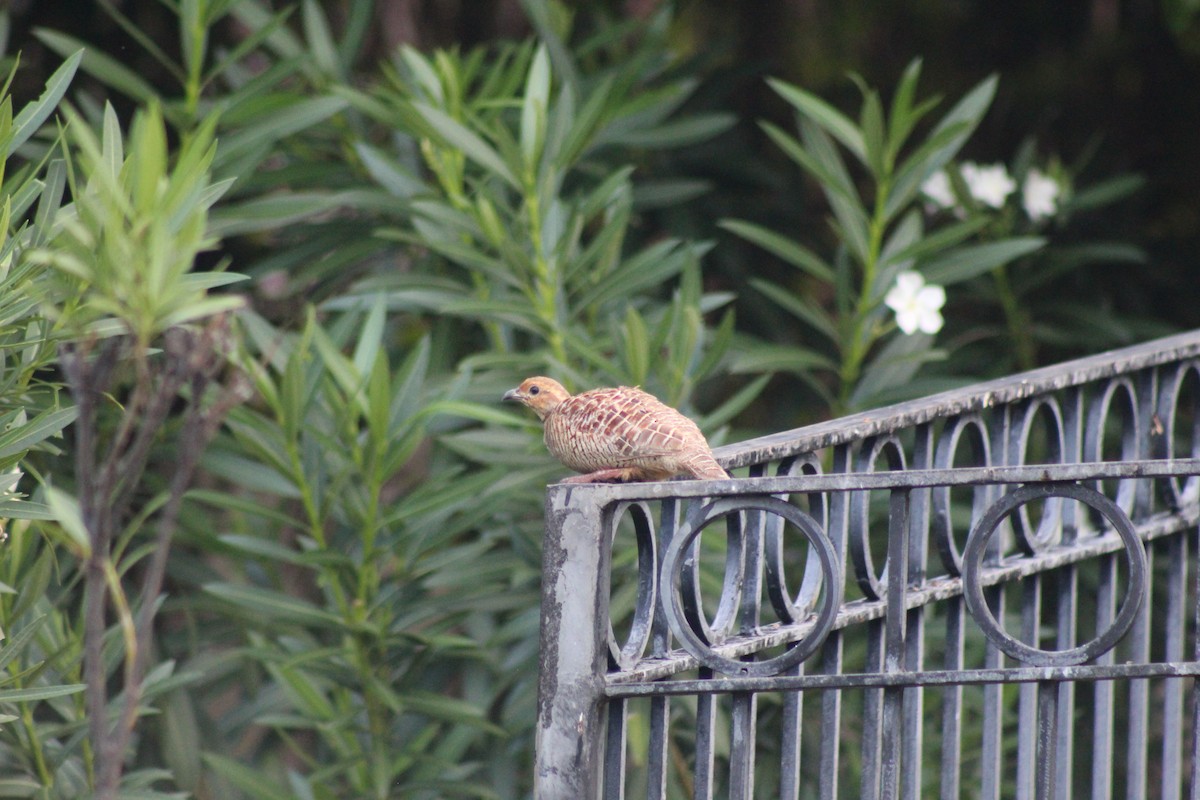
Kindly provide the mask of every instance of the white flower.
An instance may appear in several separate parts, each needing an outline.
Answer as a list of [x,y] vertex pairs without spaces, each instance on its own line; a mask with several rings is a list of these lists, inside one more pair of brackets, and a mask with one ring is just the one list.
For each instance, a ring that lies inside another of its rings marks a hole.
[[948,174],[943,170],[939,171],[929,176],[920,186],[920,191],[936,208],[947,209],[954,208],[957,204],[957,199],[954,194]]
[[1035,169],[1031,169],[1028,173],[1022,191],[1022,200],[1024,209],[1031,220],[1036,221],[1052,216],[1056,213],[1061,189],[1060,185],[1054,179]]
[[895,285],[885,296],[885,304],[895,312],[897,325],[906,334],[911,334],[919,330],[927,334],[936,334],[943,325],[943,318],[940,310],[944,304],[946,297],[944,288],[936,285],[926,285],[924,277],[919,273],[912,270],[899,273]]
[[980,166],[972,162],[964,162],[961,167],[961,174],[973,198],[980,202],[993,208],[1002,208],[1006,199],[1016,188],[1016,183],[1008,174],[1006,168],[1001,164],[986,166]]

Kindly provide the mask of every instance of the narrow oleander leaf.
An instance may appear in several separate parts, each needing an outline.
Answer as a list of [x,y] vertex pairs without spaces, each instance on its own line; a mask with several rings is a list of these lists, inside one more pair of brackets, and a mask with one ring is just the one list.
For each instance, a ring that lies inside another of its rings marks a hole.
[[1045,247],[1046,240],[1039,237],[1014,237],[1005,240],[957,248],[921,265],[921,271],[927,282],[933,284],[948,285],[975,277]]
[[56,698],[79,693],[86,688],[84,684],[66,684],[66,685],[0,690],[0,703],[14,703],[31,702]]
[[77,499],[59,488],[52,486],[46,486],[46,492],[48,505],[54,517],[63,531],[79,553],[85,556],[91,552],[91,546],[90,535],[84,522],[82,513]]
[[812,250],[778,233],[753,223],[735,219],[726,219],[719,222],[719,226],[759,246],[812,276],[828,283],[832,283],[834,279],[833,269]]
[[74,406],[63,409],[54,409],[43,411],[25,424],[14,427],[0,435],[0,460],[22,453],[47,438],[56,434],[76,419],[78,411]]
[[535,52],[526,81],[522,103],[522,111],[520,125],[520,146],[528,174],[534,175],[545,135],[549,106],[551,76],[549,59],[546,46],[542,43]]
[[852,120],[815,95],[797,87],[776,79],[768,79],[769,85],[782,97],[803,115],[811,120],[844,145],[862,164],[868,164],[866,149],[862,133]]
[[90,48],[81,40],[46,28],[36,28],[33,34],[51,50],[65,57],[70,54],[83,53],[79,66],[82,70],[104,84],[140,102],[149,103],[158,99],[158,94],[151,84],[136,72],[115,59],[94,48]]
[[288,624],[294,624],[334,630],[342,629],[345,624],[343,618],[301,599],[274,591],[253,586],[220,582],[214,582],[202,585],[205,592],[257,618]]
[[421,102],[413,102],[413,108],[430,128],[450,146],[458,148],[469,158],[489,172],[503,180],[515,189],[520,189],[520,182],[499,153],[474,132],[439,109]]
[[76,49],[55,71],[46,82],[43,92],[39,98],[23,107],[12,121],[12,128],[5,156],[9,156],[35,133],[54,111],[65,94],[84,55],[84,50]]

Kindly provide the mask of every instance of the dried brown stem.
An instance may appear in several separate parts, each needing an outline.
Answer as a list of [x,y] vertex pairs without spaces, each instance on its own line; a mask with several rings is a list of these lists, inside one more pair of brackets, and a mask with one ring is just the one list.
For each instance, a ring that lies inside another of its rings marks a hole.
[[[156,363],[139,353],[134,390],[107,448],[102,448],[98,428],[98,399],[110,390],[123,343],[109,339],[97,345],[63,347],[61,362],[79,413],[76,425],[76,471],[80,505],[91,548],[85,567],[85,662],[84,667],[90,735],[95,755],[93,778],[96,799],[115,798],[144,691],[144,679],[149,663],[154,615],[165,578],[170,545],[178,525],[183,499],[203,452],[228,413],[247,396],[244,378],[236,374],[207,406],[205,400],[224,365],[222,346],[228,322],[217,318],[198,333],[177,329],[166,334],[163,358]],[[176,461],[169,482],[167,500],[158,518],[156,547],[143,574],[132,651],[126,653],[124,704],[114,727],[109,725],[108,707],[109,695],[103,652],[109,598],[105,574],[111,563],[113,541],[147,465],[151,449],[185,384],[189,389],[178,441],[181,457]]]

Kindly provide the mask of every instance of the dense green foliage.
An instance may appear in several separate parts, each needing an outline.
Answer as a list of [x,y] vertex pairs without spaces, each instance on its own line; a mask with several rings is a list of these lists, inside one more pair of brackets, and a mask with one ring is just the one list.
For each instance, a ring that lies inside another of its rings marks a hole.
[[[1087,304],[1049,303],[1089,265],[1142,260],[1139,248],[1079,234],[1075,222],[1129,196],[1138,180],[1111,174],[1096,184],[1028,142],[1014,150],[999,197],[984,192],[978,165],[963,158],[1004,77],[988,77],[945,102],[927,95],[916,60],[883,92],[857,77],[857,112],[786,80],[769,81],[789,116],[760,123],[764,140],[819,201],[829,228],[808,236],[790,201],[698,218],[706,188],[686,163],[744,121],[704,99],[697,62],[672,57],[676,23],[665,9],[629,22],[543,0],[522,4],[530,37],[473,48],[371,50],[375,3],[349,3],[339,17],[315,0],[275,9],[260,0],[168,0],[170,44],[105,2],[105,15],[158,71],[142,75],[99,43],[47,28],[35,34],[59,65],[19,110],[5,85],[0,102],[0,148],[6,156],[0,200],[0,507],[10,534],[0,572],[0,796],[72,798],[119,780],[121,796],[223,798],[522,797],[530,788],[543,485],[562,473],[542,448],[537,424],[496,401],[526,374],[551,374],[572,388],[636,383],[695,416],[712,439],[875,405],[1037,362],[1045,347],[1075,349],[1163,328],[1136,315],[1112,319],[1109,335]],[[713,238],[720,240],[748,261],[732,271]]]

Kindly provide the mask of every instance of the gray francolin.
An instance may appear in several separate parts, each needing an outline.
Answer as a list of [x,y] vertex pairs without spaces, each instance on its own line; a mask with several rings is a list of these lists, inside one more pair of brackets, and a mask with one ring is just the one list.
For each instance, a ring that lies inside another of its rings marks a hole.
[[551,453],[566,467],[585,474],[565,479],[570,483],[652,481],[683,475],[699,479],[723,479],[729,476],[715,459],[702,433],[692,420],[640,389],[627,387],[596,389],[572,395],[554,379],[539,376],[526,379],[518,387],[507,392],[502,399],[519,402],[533,410],[544,424],[544,441]]

